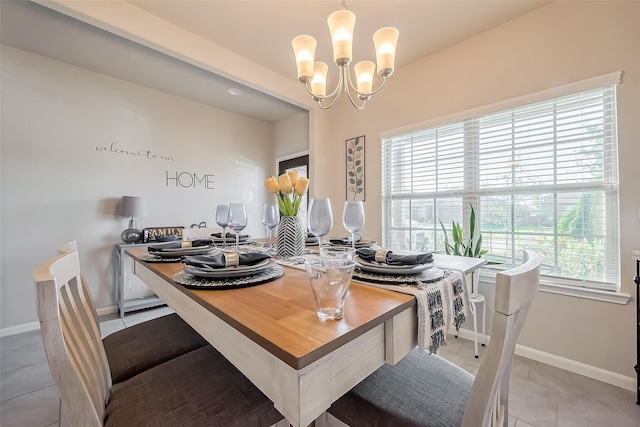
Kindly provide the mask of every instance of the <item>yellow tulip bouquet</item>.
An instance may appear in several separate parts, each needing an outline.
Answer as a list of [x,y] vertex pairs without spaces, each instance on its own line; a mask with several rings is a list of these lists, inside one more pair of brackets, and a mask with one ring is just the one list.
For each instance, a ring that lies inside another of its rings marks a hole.
[[277,180],[273,175],[265,181],[265,186],[269,192],[276,194],[278,200],[279,208],[283,215],[288,216],[297,216],[302,198],[307,191],[309,183],[309,178],[299,176],[297,171],[290,171],[279,176]]

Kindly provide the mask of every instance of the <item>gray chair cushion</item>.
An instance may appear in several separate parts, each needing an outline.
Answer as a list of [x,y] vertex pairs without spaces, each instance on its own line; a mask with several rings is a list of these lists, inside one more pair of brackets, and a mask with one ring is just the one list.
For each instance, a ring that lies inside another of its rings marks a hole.
[[475,377],[456,365],[434,354],[422,353],[415,349],[394,366],[384,365],[329,407],[328,412],[340,420],[352,426],[378,426],[382,427],[401,426],[460,426],[467,400]]
[[148,370],[126,381],[113,386],[109,402],[106,407],[104,422],[104,427],[123,426],[127,427],[144,426],[198,427],[215,426],[225,427],[270,426],[283,418],[270,401],[243,375],[219,353],[212,346],[206,346],[171,360]]
[[155,366],[194,350],[207,345],[207,341],[196,332],[176,314],[171,314],[135,325],[114,333],[104,338],[103,343],[111,371],[112,380],[114,384],[128,379]]

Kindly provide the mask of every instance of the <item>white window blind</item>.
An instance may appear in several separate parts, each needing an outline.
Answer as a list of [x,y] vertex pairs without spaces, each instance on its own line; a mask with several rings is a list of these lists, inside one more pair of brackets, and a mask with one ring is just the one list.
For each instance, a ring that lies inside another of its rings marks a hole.
[[616,133],[616,85],[610,85],[473,117],[383,139],[383,245],[392,248],[444,252],[444,234],[440,225],[441,220],[450,235],[452,221],[460,222],[466,234],[469,227],[470,204],[475,208],[483,249],[489,250],[486,258],[497,263],[496,268],[507,268],[520,262],[523,248],[534,250],[542,254],[543,274],[560,283],[607,289],[618,289],[619,278],[617,138]]

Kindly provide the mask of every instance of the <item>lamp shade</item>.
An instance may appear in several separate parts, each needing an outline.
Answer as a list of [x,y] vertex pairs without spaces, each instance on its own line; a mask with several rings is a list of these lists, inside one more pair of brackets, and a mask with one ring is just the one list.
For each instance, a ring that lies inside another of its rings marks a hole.
[[361,93],[370,93],[372,90],[373,75],[375,71],[375,64],[370,61],[361,61],[354,66],[354,70],[356,75],[357,86],[357,90]]
[[396,49],[399,33],[397,29],[392,27],[386,27],[379,30],[373,35],[373,39],[376,52],[378,73],[381,75],[389,75],[393,73],[394,67]]
[[143,217],[147,215],[147,209],[145,200],[141,197],[129,196],[123,196],[122,198],[117,212],[119,216],[128,217]]
[[328,65],[323,62],[314,62],[314,75],[311,84],[312,91],[313,95],[325,97],[326,95],[326,82],[328,70]]
[[314,60],[317,43],[313,37],[307,35],[303,35],[295,38],[292,42],[294,53],[296,60],[298,76],[299,80],[303,81],[310,80],[313,76],[314,64]]
[[332,40],[334,57],[334,61],[338,64],[346,62],[349,63],[352,58],[352,50],[353,36],[356,19],[355,14],[348,10],[340,10],[331,14],[328,19],[328,24]]

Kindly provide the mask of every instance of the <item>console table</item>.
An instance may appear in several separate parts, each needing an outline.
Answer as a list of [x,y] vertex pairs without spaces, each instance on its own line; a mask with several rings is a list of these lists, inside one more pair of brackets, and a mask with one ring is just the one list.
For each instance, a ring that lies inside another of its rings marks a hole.
[[125,254],[125,250],[140,247],[147,247],[153,244],[157,246],[158,242],[144,243],[137,243],[131,244],[120,242],[115,245],[115,263],[114,282],[116,293],[117,304],[121,320],[127,312],[150,308],[162,305],[166,305],[164,301],[155,294],[143,297],[127,299],[125,297],[125,283],[130,283],[134,281],[141,283],[140,279],[135,276],[133,270],[133,262],[131,258]]
[[636,312],[637,342],[637,356],[635,369],[637,377],[637,404],[640,405],[640,302],[638,299],[640,296],[640,251],[632,251],[633,258],[636,262],[636,273],[634,279],[636,286]]

